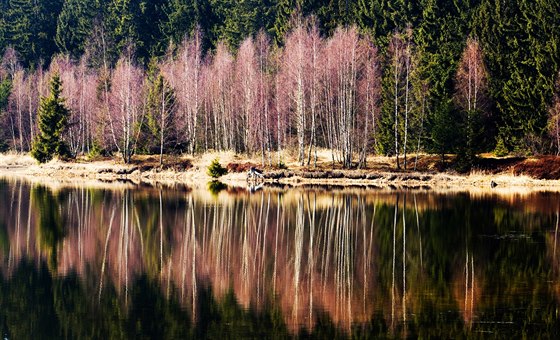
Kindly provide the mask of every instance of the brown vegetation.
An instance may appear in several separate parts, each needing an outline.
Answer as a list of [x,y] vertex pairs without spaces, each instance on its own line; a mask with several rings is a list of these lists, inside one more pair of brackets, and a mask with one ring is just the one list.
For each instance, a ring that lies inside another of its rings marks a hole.
[[513,174],[517,176],[522,175],[526,175],[536,179],[552,180],[556,180],[560,179],[560,157],[554,156],[543,156],[543,157],[528,159],[513,166]]

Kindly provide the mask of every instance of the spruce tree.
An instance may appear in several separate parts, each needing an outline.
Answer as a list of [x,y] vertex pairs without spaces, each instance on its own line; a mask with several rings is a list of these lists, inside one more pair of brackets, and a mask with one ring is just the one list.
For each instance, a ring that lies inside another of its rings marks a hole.
[[40,106],[38,114],[38,119],[39,133],[34,142],[32,148],[31,155],[41,163],[47,162],[55,156],[60,156],[65,157],[69,155],[68,147],[62,139],[62,135],[67,125],[69,112],[64,103],[65,99],[61,97],[62,87],[62,83],[59,75],[55,74],[52,78],[50,84],[50,96],[41,98]]
[[64,2],[61,12],[58,17],[57,22],[55,41],[59,51],[70,54],[73,58],[79,58],[84,52],[88,43],[88,38],[92,35],[94,18],[99,10],[97,1],[83,0],[69,0]]

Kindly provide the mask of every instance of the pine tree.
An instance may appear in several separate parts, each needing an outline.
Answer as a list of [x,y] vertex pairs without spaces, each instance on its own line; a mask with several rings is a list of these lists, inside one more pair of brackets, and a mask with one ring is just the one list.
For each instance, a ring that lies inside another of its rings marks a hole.
[[66,128],[69,115],[69,111],[64,104],[65,99],[61,97],[62,89],[62,83],[59,75],[56,73],[52,78],[50,84],[50,95],[41,99],[38,115],[39,134],[34,141],[32,148],[31,155],[41,163],[47,162],[55,156],[67,157],[69,154],[68,148],[63,140],[62,135]]
[[6,47],[6,31],[7,27],[5,15],[6,12],[8,7],[7,2],[3,1],[0,1],[0,53],[3,54]]
[[12,46],[17,50],[25,64],[34,60],[38,57],[35,37],[34,33],[37,31],[35,19],[33,21],[33,6],[32,1],[24,0],[11,0],[9,3],[8,8],[5,14],[6,22],[6,29],[7,43]]
[[160,24],[160,29],[163,35],[163,41],[159,42],[163,45],[160,48],[164,49],[168,47],[171,42],[175,45],[179,45],[186,35],[190,33],[194,29],[196,22],[196,7],[192,0],[169,0],[163,9],[165,16],[164,20]]
[[88,37],[90,37],[93,29],[93,20],[96,14],[99,10],[97,1],[85,0],[66,0],[57,21],[55,41],[60,51],[69,54],[75,58],[79,58],[84,51],[86,46]]
[[24,65],[38,66],[41,61],[48,61],[56,51],[56,45],[53,43],[56,32],[56,18],[58,17],[62,4],[62,0],[44,0],[40,1],[22,0],[9,0],[6,12],[4,15],[6,28],[6,43],[14,47],[20,55]]
[[106,10],[107,12],[104,17],[103,27],[104,27],[109,38],[115,47],[113,51],[109,51],[114,59],[119,55],[123,54],[127,49],[131,49],[135,51],[142,47],[139,40],[137,23],[136,22],[136,14],[138,2],[137,0],[110,0]]

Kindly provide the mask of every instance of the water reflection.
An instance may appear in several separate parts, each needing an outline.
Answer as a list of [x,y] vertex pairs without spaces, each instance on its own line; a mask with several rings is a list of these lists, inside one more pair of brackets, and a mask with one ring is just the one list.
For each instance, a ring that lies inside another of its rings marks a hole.
[[[460,336],[484,332],[520,334],[529,330],[535,333],[558,332],[557,308],[560,295],[560,278],[557,251],[558,223],[558,195],[550,193],[508,197],[383,191],[261,188],[254,190],[231,188],[213,182],[206,191],[124,186],[114,189],[81,187],[51,188],[19,181],[1,181],[0,232],[2,290],[11,292],[25,273],[48,283],[29,286],[28,291],[40,289],[59,316],[72,314],[55,299],[71,296],[90,310],[91,328],[103,335],[104,315],[118,315],[120,336],[145,333],[172,322],[187,335],[238,332],[242,335],[301,334],[323,335],[339,332],[344,335],[423,336]],[[60,330],[75,336],[80,323],[58,320]],[[5,311],[3,315],[7,329],[16,327],[11,313]],[[156,313],[149,318],[143,308]],[[8,302],[2,298],[0,305],[6,307]]]

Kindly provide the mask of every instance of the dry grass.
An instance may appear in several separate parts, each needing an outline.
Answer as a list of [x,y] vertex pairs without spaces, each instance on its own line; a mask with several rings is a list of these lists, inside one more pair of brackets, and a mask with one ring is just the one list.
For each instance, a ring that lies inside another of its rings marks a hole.
[[[227,152],[211,152],[195,156],[165,156],[163,168],[159,164],[159,156],[136,155],[130,164],[123,164],[121,158],[105,158],[94,161],[88,161],[82,158],[70,163],[56,160],[40,165],[28,155],[10,153],[0,155],[0,176],[24,176],[42,179],[69,180],[76,178],[101,180],[106,181],[124,179],[138,182],[163,183],[169,185],[184,183],[198,187],[203,187],[210,178],[206,173],[208,165],[217,157],[221,164],[228,167],[229,173],[219,179],[230,185],[245,186],[245,172],[252,166],[263,169],[270,181],[296,186],[309,185],[359,186],[416,189],[461,190],[470,189],[496,192],[518,190],[560,190],[560,180],[560,157],[543,157],[527,159],[515,158],[482,158],[476,168],[467,175],[460,175],[450,171],[440,172],[436,170],[442,166],[439,156],[423,154],[418,155],[417,171],[413,171],[416,155],[410,155],[407,170],[396,170],[395,157],[368,157],[365,169],[345,170],[336,164],[333,170],[330,150],[318,150],[318,165],[300,166],[295,157],[288,152],[283,153],[283,162],[289,169],[280,171],[273,166],[261,166],[262,160],[258,155],[253,157]],[[490,189],[491,180],[499,184],[497,188]],[[272,163],[276,163],[277,157],[272,154]]]

